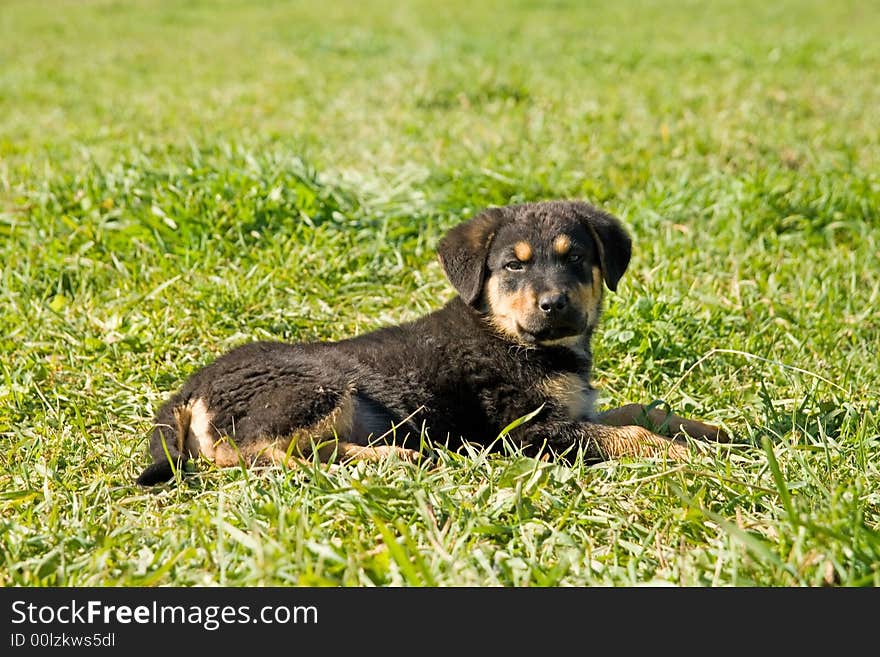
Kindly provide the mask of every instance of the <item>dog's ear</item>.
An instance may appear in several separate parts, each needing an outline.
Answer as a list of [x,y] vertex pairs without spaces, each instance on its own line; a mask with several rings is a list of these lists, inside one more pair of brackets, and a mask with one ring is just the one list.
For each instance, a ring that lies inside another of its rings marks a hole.
[[586,225],[597,245],[599,252],[600,264],[606,284],[610,290],[616,291],[618,283],[628,267],[631,257],[632,250],[631,239],[622,224],[617,218],[586,203],[578,204],[578,213],[582,222]]
[[499,227],[506,218],[502,208],[490,208],[469,220],[451,229],[440,242],[438,249],[438,256],[446,276],[466,303],[473,306],[478,302],[483,285],[486,269],[486,262],[492,241]]

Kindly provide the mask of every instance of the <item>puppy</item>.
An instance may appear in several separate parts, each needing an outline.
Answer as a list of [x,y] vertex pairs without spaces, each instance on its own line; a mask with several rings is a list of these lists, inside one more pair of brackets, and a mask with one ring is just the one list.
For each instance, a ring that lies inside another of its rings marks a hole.
[[[513,420],[534,415],[509,433],[512,440],[532,452],[544,449],[559,455],[580,446],[590,458],[662,455],[681,460],[687,453],[685,437],[727,439],[719,428],[634,404],[601,413],[595,407],[596,392],[591,383],[591,339],[599,321],[604,287],[615,290],[631,259],[631,240],[618,219],[586,203],[555,201],[492,208],[453,228],[439,243],[439,261],[458,295],[440,309],[420,319],[340,341],[296,344],[257,342],[238,347],[192,375],[158,410],[149,446],[153,461],[137,479],[142,486],[167,481],[186,459],[203,457],[220,466],[299,463],[304,459],[376,459],[393,452],[406,459],[415,459],[423,428],[431,438],[455,446],[464,440],[490,445]],[[648,429],[661,426],[668,428],[669,437]]]

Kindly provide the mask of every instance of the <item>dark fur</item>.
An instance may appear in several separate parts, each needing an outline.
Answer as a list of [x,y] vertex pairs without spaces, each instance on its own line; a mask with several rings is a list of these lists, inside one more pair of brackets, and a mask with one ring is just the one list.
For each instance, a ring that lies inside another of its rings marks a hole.
[[[485,283],[493,275],[497,295],[514,295],[514,299],[565,299],[574,287],[602,284],[591,279],[598,266],[608,288],[615,289],[631,258],[630,239],[617,219],[583,202],[547,202],[490,209],[451,230],[438,247],[445,273],[460,295],[438,310],[418,320],[338,342],[299,344],[257,342],[238,347],[197,372],[159,409],[149,447],[154,461],[137,480],[145,486],[169,479],[175,466],[194,454],[185,447],[188,418],[175,417],[175,411],[200,398],[212,414],[211,429],[218,442],[231,441],[238,449],[261,440],[276,439],[288,455],[309,455],[302,440],[288,447],[289,437],[319,424],[344,403],[353,404],[353,421],[339,440],[363,446],[395,426],[395,443],[417,449],[423,425],[432,439],[455,446],[463,439],[483,443],[493,442],[506,425],[544,405],[540,414],[514,431],[510,437],[532,450],[545,446],[558,453],[580,444],[600,458],[602,440],[617,430],[597,422],[597,417],[587,409],[577,417],[545,383],[555,377],[589,387],[592,357],[589,343],[597,320],[578,319],[574,302],[547,321],[548,313],[529,308],[522,312],[529,331],[516,336],[494,325]],[[577,253],[563,258],[549,251],[553,237],[561,231],[573,236]],[[534,256],[521,271],[509,261],[511,247],[520,240],[534,247]],[[546,344],[563,336],[565,344]]]

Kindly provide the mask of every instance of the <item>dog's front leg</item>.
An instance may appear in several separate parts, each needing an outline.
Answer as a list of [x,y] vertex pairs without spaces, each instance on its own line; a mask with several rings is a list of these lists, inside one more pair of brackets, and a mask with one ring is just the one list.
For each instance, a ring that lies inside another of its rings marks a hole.
[[579,428],[581,443],[597,451],[602,458],[616,458],[632,456],[664,457],[676,460],[686,460],[688,455],[687,446],[683,440],[661,436],[642,426],[634,424],[624,424],[620,426],[610,426],[605,424],[583,423]]
[[582,421],[545,421],[530,426],[526,425],[520,428],[525,430],[515,436],[525,444],[535,447],[545,444],[560,454],[578,445],[583,446],[589,456],[594,458],[607,459],[626,457],[663,457],[675,460],[686,460],[688,455],[687,443],[680,439],[661,436],[644,427],[633,424],[618,426]]
[[599,420],[602,424],[617,426],[638,425],[671,436],[682,437],[686,436],[719,442],[729,442],[729,437],[723,429],[700,421],[684,418],[655,406],[647,407],[641,404],[631,403],[618,408],[607,410],[599,415]]

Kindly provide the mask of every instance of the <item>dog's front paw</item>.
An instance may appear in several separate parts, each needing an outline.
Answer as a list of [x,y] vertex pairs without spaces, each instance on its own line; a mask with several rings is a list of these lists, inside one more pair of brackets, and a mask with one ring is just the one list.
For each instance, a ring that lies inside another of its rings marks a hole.
[[730,438],[726,431],[717,426],[699,421],[674,416],[667,419],[667,425],[674,436],[687,436],[692,438],[724,443],[730,442]]

